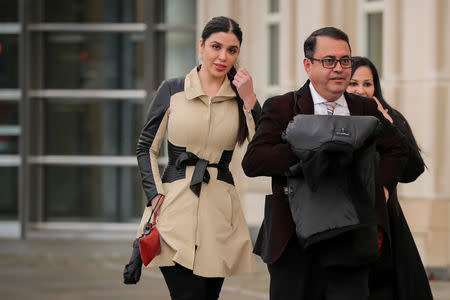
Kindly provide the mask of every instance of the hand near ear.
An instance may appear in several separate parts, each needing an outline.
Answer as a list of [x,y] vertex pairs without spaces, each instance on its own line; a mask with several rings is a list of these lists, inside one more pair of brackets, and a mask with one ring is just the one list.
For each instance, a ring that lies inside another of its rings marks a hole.
[[388,110],[384,108],[377,98],[374,95],[373,98],[376,102],[378,105],[378,110],[382,113],[384,117],[392,123],[393,123],[393,119],[391,117],[388,113]]
[[253,88],[252,78],[248,71],[242,68],[240,68],[234,77],[233,83],[236,87],[240,97],[241,97],[244,102],[244,108],[247,110],[252,110],[257,100]]

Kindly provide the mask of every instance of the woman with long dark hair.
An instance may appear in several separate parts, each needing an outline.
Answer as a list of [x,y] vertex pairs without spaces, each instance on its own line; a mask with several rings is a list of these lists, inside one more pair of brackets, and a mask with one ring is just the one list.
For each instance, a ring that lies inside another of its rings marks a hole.
[[[369,284],[370,288],[370,300],[376,299],[417,300],[426,300],[433,299],[427,277],[419,254],[408,225],[399,203],[396,189],[387,199],[387,207],[389,218],[389,232],[382,232],[382,240],[380,256],[371,271]],[[408,183],[413,181],[424,172],[426,166],[421,156],[421,150],[416,141],[408,122],[402,114],[387,103],[383,97],[378,73],[374,65],[367,57],[353,57],[351,80],[347,88],[347,92],[374,99],[378,103],[378,108],[389,121],[395,125],[404,136],[409,149],[409,156],[399,182]]]
[[[157,228],[160,234],[161,252],[148,266],[159,266],[173,299],[218,299],[224,278],[236,274],[253,272],[254,266],[251,241],[229,166],[235,146],[252,137],[260,110],[254,91],[251,77],[246,70],[234,67],[240,51],[242,40],[242,33],[238,23],[227,17],[215,17],[206,24],[199,43],[199,51],[203,58],[202,64],[194,68],[186,77],[166,80],[161,85],[155,97],[145,126],[140,136],[137,148],[138,163],[148,203],[143,215],[137,236],[141,235],[152,210],[158,213]],[[159,177],[158,162],[158,151],[167,132],[169,162],[163,175]]]

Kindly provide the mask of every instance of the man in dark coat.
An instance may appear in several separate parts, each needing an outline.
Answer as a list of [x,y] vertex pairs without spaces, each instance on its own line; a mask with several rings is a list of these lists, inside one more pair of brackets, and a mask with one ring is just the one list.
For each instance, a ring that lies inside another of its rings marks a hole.
[[377,150],[380,155],[379,176],[382,186],[377,194],[375,206],[379,226],[387,228],[388,224],[385,202],[390,192],[394,188],[406,157],[406,151],[402,143],[402,137],[377,109],[377,105],[374,101],[344,92],[350,80],[351,52],[348,37],[344,32],[332,27],[326,27],[313,32],[304,43],[305,56],[303,63],[309,79],[297,92],[297,99],[293,98],[293,92],[270,98],[264,104],[262,114],[257,131],[247,150],[242,163],[243,169],[248,176],[270,176],[272,180],[272,195],[266,195],[264,219],[253,251],[260,256],[268,266],[270,277],[270,299],[341,300],[356,300],[367,299],[369,266],[376,258],[377,240],[372,244],[375,249],[373,257],[357,258],[354,254],[359,246],[353,242],[358,233],[344,234],[317,244],[305,250],[300,246],[295,233],[295,227],[284,190],[287,172],[290,167],[299,162],[288,145],[282,141],[282,133],[294,116],[294,102],[300,114],[370,115],[378,118],[384,126],[383,134],[377,139]]

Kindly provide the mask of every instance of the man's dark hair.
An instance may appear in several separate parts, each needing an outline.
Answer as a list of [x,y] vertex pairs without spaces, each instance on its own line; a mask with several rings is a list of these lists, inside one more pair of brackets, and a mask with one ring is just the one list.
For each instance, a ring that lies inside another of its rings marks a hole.
[[332,38],[336,40],[342,40],[346,41],[349,47],[351,53],[351,48],[350,46],[349,39],[346,33],[337,28],[333,27],[325,27],[315,31],[305,40],[304,45],[304,54],[306,58],[313,58],[316,47],[317,41],[317,37],[320,36],[326,36]]

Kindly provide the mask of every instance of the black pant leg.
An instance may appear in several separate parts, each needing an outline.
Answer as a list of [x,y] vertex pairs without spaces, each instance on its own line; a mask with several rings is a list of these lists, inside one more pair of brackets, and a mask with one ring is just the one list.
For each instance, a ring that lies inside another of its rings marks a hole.
[[355,267],[345,266],[336,266],[336,259],[330,259],[329,253],[334,251],[336,247],[330,247],[330,243],[320,243],[309,249],[305,252],[299,244],[295,235],[294,235],[289,242],[280,258],[275,262],[268,265],[270,276],[270,300],[277,300],[293,299],[310,300],[367,300],[369,293],[368,281],[369,273],[369,264]]
[[396,299],[395,276],[392,256],[390,248],[390,244],[385,233],[381,249],[381,254],[376,263],[371,266],[369,277],[369,285],[370,293],[369,300],[392,300]]
[[272,264],[268,264],[268,268],[270,275],[270,300],[302,299],[306,299],[310,300],[319,299],[317,294],[321,292],[322,288],[316,287],[324,282],[315,274],[320,270],[313,267],[315,264],[312,257],[308,257],[302,248],[299,244],[295,234],[294,234],[279,259]]
[[370,267],[376,257],[377,251],[377,234],[376,227],[372,228],[351,231],[318,243],[313,246],[310,250],[316,254],[325,273],[326,282],[325,297],[326,300],[367,300],[369,296],[369,279]]
[[200,276],[193,274],[193,271],[178,264],[174,266],[166,267],[159,267],[162,273],[169,290],[172,300],[217,300],[221,290],[224,279],[220,277],[214,278],[209,278]]
[[369,266],[353,267],[342,267],[335,266],[331,267],[326,268],[327,283],[325,300],[367,300],[369,295],[368,280],[369,282]]

